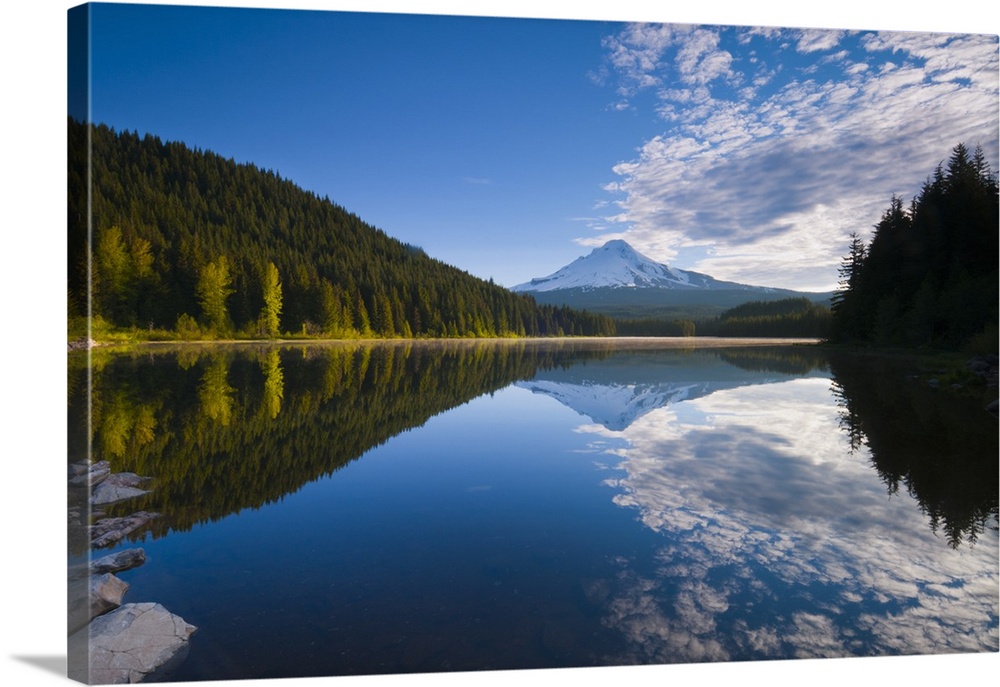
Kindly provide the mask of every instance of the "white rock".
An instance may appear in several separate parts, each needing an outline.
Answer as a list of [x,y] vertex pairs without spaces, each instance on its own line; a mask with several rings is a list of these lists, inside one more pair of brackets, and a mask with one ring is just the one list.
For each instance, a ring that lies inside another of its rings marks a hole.
[[[74,664],[69,672],[69,678],[92,684],[122,684],[142,681],[155,673],[162,673],[176,666],[187,654],[190,636],[198,629],[156,603],[134,603],[124,605],[116,610],[94,619],[87,628],[70,638],[70,642],[87,642],[89,637],[89,670],[86,675],[80,675],[84,668]],[[78,655],[71,646],[70,656]]]
[[121,606],[123,598],[128,589],[129,585],[115,576],[107,573],[99,575],[92,575],[85,582],[71,585],[68,609],[68,627],[71,633],[84,626],[94,618]]
[[105,574],[92,576],[89,585],[89,597],[90,617],[96,617],[120,606],[124,596],[130,585],[110,573]]

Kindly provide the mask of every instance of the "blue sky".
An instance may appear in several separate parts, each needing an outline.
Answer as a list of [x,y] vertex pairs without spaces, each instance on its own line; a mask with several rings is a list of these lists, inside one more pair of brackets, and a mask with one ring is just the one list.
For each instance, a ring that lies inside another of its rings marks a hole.
[[351,210],[386,232],[481,277],[510,286],[551,272],[610,238],[624,238],[651,258],[744,283],[818,290],[832,288],[851,231],[868,232],[895,192],[908,199],[957,142],[982,145],[994,169],[998,168],[997,43],[993,35],[755,28],[712,25],[248,9],[96,5],[93,17],[92,118],[116,128],[148,132],[266,168]]

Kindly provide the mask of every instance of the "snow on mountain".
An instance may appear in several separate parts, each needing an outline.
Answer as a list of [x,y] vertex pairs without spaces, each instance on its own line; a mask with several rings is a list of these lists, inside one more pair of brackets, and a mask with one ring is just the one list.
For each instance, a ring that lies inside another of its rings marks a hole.
[[756,288],[729,282],[719,281],[707,275],[670,267],[644,256],[623,240],[612,240],[588,254],[579,258],[547,277],[535,278],[528,282],[511,287],[514,291],[541,292],[568,289],[635,288],[698,289],[703,290]]

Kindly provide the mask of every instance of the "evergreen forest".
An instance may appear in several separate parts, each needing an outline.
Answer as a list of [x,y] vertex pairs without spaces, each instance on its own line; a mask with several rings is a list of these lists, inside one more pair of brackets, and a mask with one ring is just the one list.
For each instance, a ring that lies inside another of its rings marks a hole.
[[155,137],[68,120],[69,243],[68,292],[71,338],[88,335],[88,320],[92,337],[191,339],[309,337],[336,338],[384,338],[614,335],[614,323],[609,317],[536,302],[428,256],[421,248],[400,242],[327,199],[304,190],[275,173]]
[[751,301],[725,311],[719,317],[700,323],[697,328],[700,335],[727,337],[796,337],[825,338],[829,333],[831,314],[827,307],[804,297],[769,301]]
[[855,233],[840,270],[840,290],[834,295],[831,340],[865,345],[954,349],[970,348],[992,353],[997,349],[998,294],[998,182],[979,146],[972,152],[962,143],[953,149],[947,162],[939,164],[907,207],[898,196],[893,196],[867,244]]
[[654,317],[644,318],[622,318],[614,320],[619,336],[673,336],[758,337],[762,338],[789,337],[825,338],[829,334],[831,315],[829,308],[806,297],[794,297],[772,301],[750,301],[724,311],[715,317],[696,319],[674,319]]

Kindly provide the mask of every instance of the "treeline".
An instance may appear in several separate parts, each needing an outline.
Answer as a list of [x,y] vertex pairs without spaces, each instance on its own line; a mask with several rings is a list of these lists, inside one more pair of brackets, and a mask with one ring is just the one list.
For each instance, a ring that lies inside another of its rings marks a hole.
[[954,148],[946,166],[940,163],[907,208],[899,197],[893,196],[867,245],[854,233],[848,254],[842,261],[840,289],[834,297],[832,340],[886,346],[959,348],[969,346],[995,352],[997,346],[998,300],[998,182],[978,146],[971,155],[963,143]]
[[725,311],[717,317],[695,321],[683,319],[648,318],[616,319],[615,324],[620,336],[665,336],[680,337],[703,336],[734,337],[796,337],[823,338],[828,335],[831,321],[830,309],[802,297],[770,301],[751,301]]
[[365,337],[463,337],[605,335],[615,334],[611,318],[542,304],[427,256],[421,248],[401,243],[325,198],[321,198],[268,171],[152,136],[116,131],[102,125],[91,126],[69,120],[69,303],[71,320],[86,324],[88,296],[95,328],[140,330],[189,338],[238,337],[272,337],[285,334],[342,338]]
[[675,319],[649,317],[645,318],[621,318],[614,321],[619,336],[651,336],[674,337],[692,337],[696,335],[696,326],[693,321],[685,319]]
[[743,304],[726,311],[716,318],[700,323],[698,328],[700,335],[727,337],[794,337],[825,338],[829,332],[831,321],[831,313],[829,308],[803,297],[786,299],[775,301],[754,301]]

